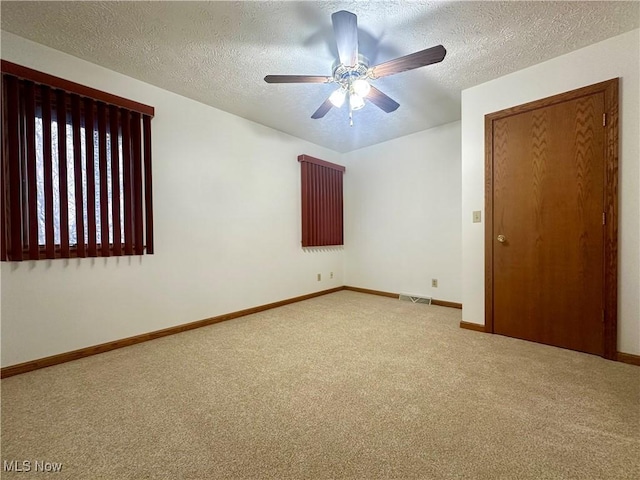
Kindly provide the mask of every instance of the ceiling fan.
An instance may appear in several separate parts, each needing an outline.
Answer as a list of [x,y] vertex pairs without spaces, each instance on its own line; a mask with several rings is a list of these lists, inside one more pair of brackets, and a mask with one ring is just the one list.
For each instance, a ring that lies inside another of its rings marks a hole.
[[332,14],[332,21],[339,57],[334,64],[332,76],[290,75],[268,75],[263,79],[268,83],[335,83],[339,86],[329,97],[314,113],[311,118],[316,119],[324,117],[333,106],[340,108],[348,97],[350,125],[353,125],[352,112],[365,106],[365,98],[387,113],[393,112],[399,107],[398,103],[369,83],[380,78],[440,62],[444,59],[446,52],[445,48],[440,45],[423,50],[370,67],[367,58],[358,53],[357,15],[343,10]]

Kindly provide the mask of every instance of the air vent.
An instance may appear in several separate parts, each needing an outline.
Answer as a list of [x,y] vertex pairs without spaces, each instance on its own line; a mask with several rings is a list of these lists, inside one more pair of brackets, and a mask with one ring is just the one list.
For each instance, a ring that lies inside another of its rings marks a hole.
[[404,294],[400,294],[398,299],[405,301],[410,301],[413,303],[419,303],[424,304],[431,305],[432,299],[432,297],[416,295]]

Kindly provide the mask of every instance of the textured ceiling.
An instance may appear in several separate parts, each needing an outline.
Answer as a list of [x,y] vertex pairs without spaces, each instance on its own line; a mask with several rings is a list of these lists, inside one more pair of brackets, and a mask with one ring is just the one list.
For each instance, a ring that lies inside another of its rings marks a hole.
[[[354,2],[18,2],[2,0],[1,5],[2,29],[127,75],[337,151],[345,152],[460,119],[461,90],[639,27],[639,2],[444,2]],[[354,113],[355,127],[349,127],[347,108],[333,109],[323,119],[313,120],[309,117],[336,87],[322,84],[268,85],[262,80],[266,74],[296,74],[329,75],[336,55],[330,14],[343,8],[358,15],[360,51],[374,64],[442,43],[449,52],[442,63],[377,80],[374,85],[402,104],[398,110],[387,115],[371,104]]]

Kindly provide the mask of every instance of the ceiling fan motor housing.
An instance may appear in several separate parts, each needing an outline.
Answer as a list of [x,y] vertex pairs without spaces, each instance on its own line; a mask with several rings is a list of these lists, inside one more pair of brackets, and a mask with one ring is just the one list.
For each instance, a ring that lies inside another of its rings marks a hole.
[[360,78],[364,79],[370,77],[369,63],[367,58],[359,53],[358,62],[355,66],[348,66],[338,62],[334,63],[333,74],[334,81],[342,85],[350,81],[354,81]]

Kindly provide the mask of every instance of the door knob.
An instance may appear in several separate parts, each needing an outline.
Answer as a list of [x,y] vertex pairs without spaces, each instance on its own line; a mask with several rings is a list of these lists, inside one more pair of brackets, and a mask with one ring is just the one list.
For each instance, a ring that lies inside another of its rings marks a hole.
[[506,239],[507,238],[503,235],[499,235],[498,234],[497,239],[500,243],[505,243]]

